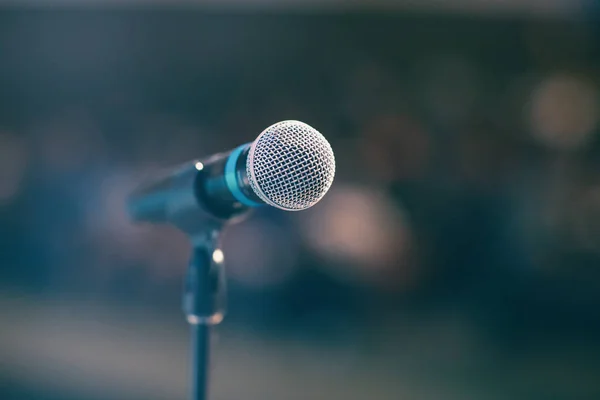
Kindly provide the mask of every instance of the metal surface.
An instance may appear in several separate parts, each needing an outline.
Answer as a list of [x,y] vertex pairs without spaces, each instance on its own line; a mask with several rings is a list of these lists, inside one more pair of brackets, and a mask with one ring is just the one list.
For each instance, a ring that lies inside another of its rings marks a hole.
[[198,234],[192,238],[194,245],[193,253],[186,276],[183,300],[183,310],[191,329],[190,382],[190,389],[189,396],[190,400],[207,400],[209,396],[211,327],[221,322],[224,315],[225,281],[223,273],[223,258],[222,251],[218,248],[219,230],[207,230],[202,234]]
[[328,191],[333,181],[335,173],[335,158],[331,147],[327,140],[317,130],[306,124],[298,121],[283,121],[266,128],[253,143],[248,156],[247,165],[247,173],[250,185],[255,193],[269,205],[288,211],[297,211],[306,209],[317,203]]

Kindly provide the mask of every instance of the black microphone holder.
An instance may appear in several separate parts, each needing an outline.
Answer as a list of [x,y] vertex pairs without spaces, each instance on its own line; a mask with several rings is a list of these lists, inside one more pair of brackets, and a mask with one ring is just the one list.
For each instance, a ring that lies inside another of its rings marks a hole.
[[[156,195],[148,197],[149,207],[137,207],[144,220],[151,222],[168,222],[186,234],[192,243],[192,253],[185,277],[182,304],[187,321],[191,325],[190,400],[208,400],[209,392],[210,349],[212,327],[221,322],[224,316],[226,294],[223,253],[219,246],[220,233],[226,224],[242,219],[250,210],[245,207],[240,207],[225,214],[217,215],[208,211],[206,206],[201,201],[195,188],[210,177],[212,170],[219,165],[221,158],[203,161],[196,160],[186,164],[168,178],[156,185],[159,189],[164,187],[166,196],[155,188],[148,189]],[[155,206],[151,202],[156,202],[159,206]]]
[[308,208],[320,200],[332,184],[335,172],[335,160],[331,147],[325,138],[313,128],[301,122],[289,120],[277,123],[264,130],[252,144],[245,144],[229,152],[216,154],[204,160],[195,160],[171,170],[136,190],[128,199],[128,209],[132,220],[138,222],[171,224],[187,234],[194,247],[186,275],[183,299],[183,309],[192,332],[191,377],[191,400],[208,400],[210,340],[211,327],[222,321],[225,310],[225,281],[223,269],[223,253],[218,246],[220,233],[225,225],[246,215],[251,208],[266,204],[288,211],[295,211]]

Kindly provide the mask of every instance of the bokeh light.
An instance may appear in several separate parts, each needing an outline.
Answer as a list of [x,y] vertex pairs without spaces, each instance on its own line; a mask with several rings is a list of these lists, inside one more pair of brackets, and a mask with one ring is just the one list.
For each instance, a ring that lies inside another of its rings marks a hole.
[[553,148],[565,150],[575,149],[587,143],[596,129],[600,115],[600,105],[597,90],[589,79],[566,74],[558,74],[544,78],[537,87],[533,90],[531,98],[531,128],[536,139],[544,145]]
[[0,130],[0,203],[4,203],[9,201],[19,193],[27,170],[29,158],[29,152],[25,141],[19,136],[7,131]]
[[305,239],[313,249],[326,257],[337,261],[341,270],[332,271],[344,278],[353,275],[358,279],[379,276],[387,270],[406,267],[401,261],[409,253],[411,242],[410,229],[405,218],[392,201],[381,192],[369,187],[337,184],[322,202],[312,210],[308,216],[301,219],[302,229]]

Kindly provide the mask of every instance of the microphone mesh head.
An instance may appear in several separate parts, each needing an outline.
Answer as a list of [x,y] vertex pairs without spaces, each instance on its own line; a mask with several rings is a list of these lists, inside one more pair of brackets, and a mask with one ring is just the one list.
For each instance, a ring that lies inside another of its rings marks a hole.
[[246,168],[251,188],[260,198],[268,204],[287,211],[297,211],[306,209],[317,203],[329,189],[333,181],[335,173],[335,161],[333,152],[330,145],[323,135],[307,124],[297,121],[282,121],[271,126],[264,130],[253,143],[248,154]]

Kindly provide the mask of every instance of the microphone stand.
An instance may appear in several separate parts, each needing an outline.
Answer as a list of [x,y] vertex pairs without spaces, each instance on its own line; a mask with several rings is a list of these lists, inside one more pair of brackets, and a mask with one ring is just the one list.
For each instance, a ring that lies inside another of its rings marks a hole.
[[211,328],[223,320],[225,304],[225,281],[223,265],[223,253],[218,247],[218,241],[220,232],[220,228],[214,228],[192,238],[193,250],[185,278],[183,300],[183,310],[191,327],[191,337],[190,400],[208,400],[209,383]]
[[249,208],[239,203],[233,203],[233,197],[225,199],[233,204],[230,208],[216,208],[217,214],[207,211],[212,207],[204,203],[205,187],[211,187],[225,197],[232,196],[226,189],[226,182],[223,177],[228,158],[227,153],[214,156],[202,162],[197,160],[187,163],[161,178],[137,190],[130,198],[129,211],[134,221],[157,223],[169,223],[185,233],[191,240],[193,250],[185,277],[182,304],[183,311],[191,328],[190,393],[189,400],[208,400],[211,332],[213,327],[222,321],[225,313],[225,278],[223,264],[223,252],[218,248],[220,234],[224,226],[239,219],[248,212]]

